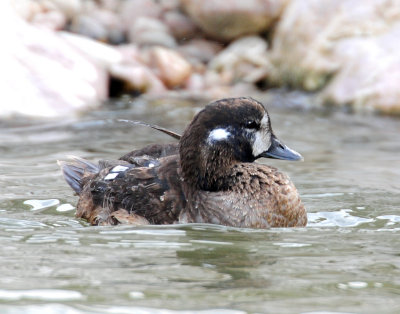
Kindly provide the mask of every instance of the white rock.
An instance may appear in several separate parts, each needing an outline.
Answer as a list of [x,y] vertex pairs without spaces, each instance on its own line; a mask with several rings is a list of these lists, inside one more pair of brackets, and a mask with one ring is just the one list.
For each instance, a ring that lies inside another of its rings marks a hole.
[[267,44],[265,40],[257,36],[247,36],[239,39],[233,42],[225,49],[220,52],[208,65],[208,69],[220,76],[220,80],[226,84],[230,84],[239,81],[254,83],[266,77],[270,68],[270,64],[267,52]]
[[2,101],[0,105],[0,115],[4,117],[14,114],[19,114],[43,117],[56,117],[70,115],[96,105],[107,97],[108,92],[107,87],[108,77],[105,65],[98,62],[82,52],[83,47],[77,48],[72,42],[68,41],[61,35],[52,31],[40,29],[28,24],[17,15],[10,5],[9,1],[0,1],[0,18],[5,25],[12,25],[12,27],[0,28],[0,35],[7,44],[1,49],[0,58],[0,67],[2,71],[0,75],[0,85],[2,89]]
[[311,91],[319,91],[319,98],[322,103],[336,104],[340,106],[350,105],[357,109],[368,110],[376,110],[388,113],[400,113],[400,90],[398,86],[400,79],[400,40],[400,1],[362,0],[353,1],[339,0],[329,0],[325,1],[313,0],[306,1],[298,0],[292,0],[288,5],[279,23],[274,36],[272,47],[271,59],[275,69],[272,73],[271,79],[277,84],[287,84]]
[[168,28],[164,24],[158,20],[153,18],[141,17],[136,19],[132,24],[128,34],[129,40],[130,42],[141,45],[161,45],[167,47],[176,47],[176,41],[169,32]]

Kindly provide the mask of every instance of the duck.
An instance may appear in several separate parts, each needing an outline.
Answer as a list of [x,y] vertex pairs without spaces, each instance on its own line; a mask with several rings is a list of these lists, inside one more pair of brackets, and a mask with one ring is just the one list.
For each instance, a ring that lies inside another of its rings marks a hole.
[[291,149],[278,139],[272,130],[270,116],[262,103],[250,97],[223,98],[210,103],[197,113],[181,135],[163,128],[141,123],[168,134],[179,141],[174,143],[164,144],[151,144],[128,153],[116,160],[101,160],[96,163],[77,157],[72,156],[69,161],[58,161],[66,181],[79,197],[77,205],[76,217],[85,219],[92,225],[115,225],[119,224],[152,225],[198,223],[215,224],[243,228],[304,227],[307,223],[307,213],[296,188],[288,176],[274,167],[255,162],[261,158],[269,158],[296,161],[304,159],[299,153]]

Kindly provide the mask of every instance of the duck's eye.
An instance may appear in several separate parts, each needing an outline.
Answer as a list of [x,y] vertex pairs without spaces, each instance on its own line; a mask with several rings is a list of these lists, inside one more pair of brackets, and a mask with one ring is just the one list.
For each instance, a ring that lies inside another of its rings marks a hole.
[[246,124],[246,128],[251,129],[258,129],[260,126],[261,125],[257,122],[253,120],[249,120],[251,121],[247,121]]

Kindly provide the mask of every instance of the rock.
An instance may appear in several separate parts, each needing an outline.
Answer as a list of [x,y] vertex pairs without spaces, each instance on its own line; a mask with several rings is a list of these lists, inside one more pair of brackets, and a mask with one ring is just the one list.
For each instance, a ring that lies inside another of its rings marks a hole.
[[400,113],[400,90],[398,86],[400,79],[400,43],[398,39],[400,35],[400,1],[384,1],[376,0],[360,1],[332,0],[321,2],[317,0],[305,1],[299,1],[295,0],[290,3],[282,17],[275,34],[272,46],[271,59],[275,69],[271,78],[275,83],[289,85],[309,91],[318,91],[318,96],[321,102],[327,104],[348,105],[365,110],[376,110],[389,113]]
[[224,41],[229,41],[244,35],[255,34],[264,31],[270,26],[272,22],[278,18],[287,0],[286,1],[270,0],[249,0],[245,1],[239,0],[231,0],[221,1],[205,0],[201,1],[195,0],[180,0],[183,7],[197,25],[206,33],[216,39]]
[[55,31],[64,29],[67,23],[67,20],[65,16],[62,12],[54,10],[50,11],[44,12],[41,12],[33,16],[32,21],[31,19],[31,24],[36,26],[39,27]]
[[156,94],[160,94],[167,91],[166,87],[159,77],[153,72],[145,62],[146,60],[137,45],[128,44],[128,45],[119,46],[118,49],[122,56],[122,61],[118,63],[113,64],[110,69],[111,76],[123,81],[126,85],[126,89],[129,90],[138,91],[142,93]]
[[191,74],[191,65],[180,55],[176,52],[172,50],[161,47],[154,47],[149,51],[151,60],[150,63],[155,65],[155,69],[157,74],[166,85],[170,88],[174,88],[182,85],[185,81]]
[[123,61],[113,65],[111,68],[111,75],[127,83],[130,89],[144,93],[159,94],[165,92],[170,88],[175,88],[184,85],[191,73],[191,66],[183,57],[173,50],[157,46],[142,51],[137,45],[130,44],[118,48],[123,57]]
[[41,0],[41,4],[47,8],[47,10],[56,10],[62,12],[64,16],[68,19],[70,19],[81,12],[82,8],[82,1],[78,0],[67,0],[69,1],[61,0]]
[[138,18],[142,17],[146,17],[156,19],[160,18],[161,12],[161,7],[152,0],[127,0],[122,2],[118,12],[125,29],[127,31],[132,28],[132,23],[135,23]]
[[59,32],[58,35],[69,44],[73,46],[75,50],[76,50],[88,57],[89,59],[107,69],[112,65],[123,62],[124,55],[116,48],[112,46],[95,41],[85,37],[72,34],[68,32]]
[[100,23],[96,18],[90,15],[84,14],[80,14],[74,19],[69,29],[71,32],[83,35],[84,36],[105,42],[108,41],[108,32],[105,26]]
[[124,31],[118,17],[115,13],[111,11],[98,8],[96,8],[85,13],[80,14],[73,18],[69,30],[76,33],[98,40],[115,44],[121,44],[125,39]]
[[199,63],[207,64],[209,62],[215,57],[215,55],[221,51],[223,47],[222,45],[215,42],[203,39],[194,39],[180,46],[178,50],[183,56],[193,64],[196,65]]
[[180,1],[178,0],[158,0],[158,4],[160,5],[162,10],[165,11],[178,10],[180,6]]
[[141,45],[146,45],[150,46],[155,45],[159,45],[172,48],[176,46],[176,42],[169,32],[168,28],[164,24],[158,20],[153,18],[143,17],[138,17],[129,30],[128,35],[129,42]]
[[[58,5],[58,1],[46,0],[39,1],[29,0],[19,0],[21,1],[13,0],[7,0],[13,7],[16,13],[25,20],[36,26],[47,29],[55,30],[59,30],[63,29],[67,23],[68,17],[67,15],[71,9],[77,9],[72,1],[70,9],[68,5],[64,6]],[[63,11],[65,8],[66,12]]]
[[23,19],[27,21],[29,21],[36,15],[43,12],[43,7],[40,3],[29,0],[10,1],[6,0],[10,3],[6,5],[11,5],[14,12],[18,15]]
[[36,26],[53,30],[61,30],[65,28],[69,20],[75,16],[79,15],[83,8],[80,0],[73,0],[69,1],[57,0],[8,0],[17,13],[25,20]]
[[192,38],[196,36],[199,31],[196,25],[192,21],[189,17],[178,11],[171,10],[162,15],[162,19],[165,24],[169,29],[171,33],[176,39],[181,40],[187,40]]
[[230,85],[240,81],[250,83],[255,83],[263,79],[265,79],[270,69],[270,64],[267,52],[267,44],[265,40],[256,36],[250,36],[241,38],[233,42],[225,49],[218,54],[208,65],[208,70],[219,76],[219,81],[223,84]]
[[132,63],[124,64],[114,64],[110,70],[112,76],[121,80],[128,84],[127,89],[143,93],[154,94],[160,94],[166,92],[166,88],[161,80],[146,66],[142,64],[136,63],[137,64]]
[[192,93],[204,91],[205,87],[205,82],[204,78],[201,74],[197,73],[192,73],[189,77],[185,82],[185,90],[186,90],[190,93]]
[[101,5],[102,9],[107,10],[114,13],[118,11],[121,5],[121,1],[119,0],[101,0]]
[[[4,117],[14,114],[20,114],[41,117],[65,117],[97,105],[108,96],[107,86],[108,82],[107,66],[112,62],[118,62],[114,55],[112,59],[104,56],[108,54],[96,43],[88,39],[83,39],[78,42],[74,40],[79,36],[70,34],[66,35],[47,30],[40,29],[30,25],[20,18],[10,6],[8,0],[0,3],[0,11],[3,15],[2,22],[13,27],[0,27],[0,35],[6,44],[2,49],[0,64],[2,71],[0,78],[0,86],[2,86],[2,101],[0,105],[0,116]],[[99,54],[98,58],[94,57],[95,52]]]

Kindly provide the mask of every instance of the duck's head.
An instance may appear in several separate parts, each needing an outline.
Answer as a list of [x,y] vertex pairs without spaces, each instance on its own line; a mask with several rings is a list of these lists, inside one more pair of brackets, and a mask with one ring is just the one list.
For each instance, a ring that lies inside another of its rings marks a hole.
[[205,190],[218,190],[220,179],[226,174],[228,169],[238,163],[245,162],[252,162],[261,157],[289,160],[301,160],[302,156],[282,143],[274,134],[272,130],[270,118],[266,109],[260,102],[248,97],[222,99],[209,104],[195,116],[184,132],[180,141],[180,148],[181,168],[184,179],[198,188]]

